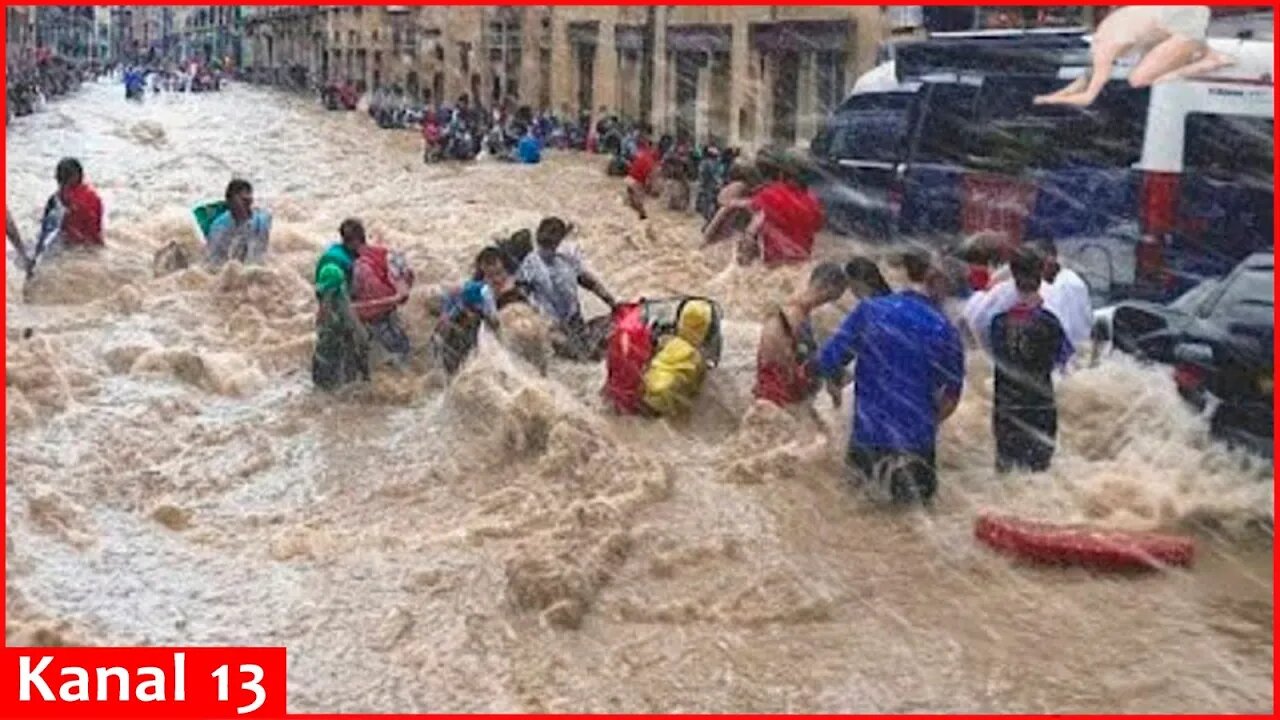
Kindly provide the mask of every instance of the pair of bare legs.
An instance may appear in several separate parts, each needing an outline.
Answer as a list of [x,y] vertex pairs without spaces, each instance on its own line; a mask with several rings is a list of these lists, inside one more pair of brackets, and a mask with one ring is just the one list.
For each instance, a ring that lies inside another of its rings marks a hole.
[[625,201],[628,207],[637,212],[640,220],[647,220],[647,215],[645,207],[645,196],[653,194],[653,189],[651,185],[644,184],[629,176],[624,179],[625,191]]
[[[1128,77],[1130,86],[1141,88],[1174,80],[1204,74],[1234,64],[1233,58],[1208,48],[1206,42],[1175,34],[1162,41],[1145,54]],[[1039,96],[1033,100],[1036,105],[1056,104],[1086,107],[1094,101],[1111,78],[1115,61],[1134,47],[1133,43],[1113,42],[1096,38],[1092,52],[1092,69],[1088,76],[1080,77],[1063,89],[1051,94]]]

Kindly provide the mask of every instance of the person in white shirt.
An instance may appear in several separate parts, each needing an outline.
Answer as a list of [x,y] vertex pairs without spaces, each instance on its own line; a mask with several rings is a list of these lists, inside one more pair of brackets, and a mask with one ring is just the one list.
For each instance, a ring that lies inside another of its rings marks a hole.
[[1038,244],[1045,257],[1044,284],[1048,285],[1044,297],[1045,306],[1057,316],[1071,345],[1078,349],[1090,340],[1093,321],[1093,307],[1088,286],[1078,273],[1060,265],[1056,247],[1052,241],[1044,241]]
[[[1078,352],[1091,338],[1093,310],[1088,287],[1078,273],[1059,264],[1055,244],[1047,240],[1036,243],[1045,257],[1045,272],[1039,293],[1043,300],[1044,307],[1057,317],[1072,348]],[[993,279],[992,285],[985,291],[975,292],[965,304],[964,319],[974,337],[982,347],[990,349],[990,327],[995,317],[1013,307],[1018,298],[1018,292],[1005,267]]]

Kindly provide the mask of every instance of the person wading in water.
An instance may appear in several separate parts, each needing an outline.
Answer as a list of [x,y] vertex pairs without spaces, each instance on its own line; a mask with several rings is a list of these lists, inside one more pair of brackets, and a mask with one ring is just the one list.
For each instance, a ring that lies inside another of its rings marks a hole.
[[346,219],[341,225],[339,231],[341,241],[330,246],[318,261],[315,278],[316,294],[319,305],[316,324],[317,335],[313,361],[313,382],[321,389],[332,390],[360,380],[369,381],[368,333],[356,315],[351,303],[354,263],[366,243],[364,225],[357,219]]
[[818,387],[818,379],[809,373],[809,363],[817,349],[810,321],[811,314],[816,308],[836,300],[844,293],[848,285],[844,270],[834,263],[822,263],[815,268],[810,277],[808,286],[772,314],[762,327],[757,355],[757,378],[753,393],[755,397],[782,406],[802,402],[811,396]]
[[1057,412],[1051,375],[1056,365],[1063,365],[1071,354],[1071,347],[1059,319],[1044,307],[1040,294],[1044,257],[1034,248],[1023,246],[1009,263],[1018,295],[1015,306],[993,318],[990,330],[991,346],[995,376],[993,412],[993,428],[996,444],[996,468],[1001,472],[1018,469],[1041,472],[1048,469],[1054,452],[1057,429]]
[[847,456],[856,483],[870,482],[874,490],[886,490],[895,502],[930,502],[937,488],[935,451],[938,427],[957,407],[964,383],[964,350],[958,333],[928,295],[926,285],[933,270],[927,253],[909,252],[902,258],[910,285],[902,291],[862,300],[817,354],[815,373],[837,385],[842,384],[845,367],[856,357],[854,425]]

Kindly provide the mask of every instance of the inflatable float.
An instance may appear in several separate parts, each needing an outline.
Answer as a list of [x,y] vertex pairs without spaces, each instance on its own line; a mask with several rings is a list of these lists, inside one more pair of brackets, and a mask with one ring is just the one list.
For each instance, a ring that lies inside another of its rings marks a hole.
[[1188,538],[1150,533],[1130,532],[1048,524],[995,515],[983,514],[976,520],[975,537],[995,550],[1037,563],[1086,567],[1091,569],[1116,571],[1154,569],[1170,566],[1190,566],[1194,556],[1194,543]]

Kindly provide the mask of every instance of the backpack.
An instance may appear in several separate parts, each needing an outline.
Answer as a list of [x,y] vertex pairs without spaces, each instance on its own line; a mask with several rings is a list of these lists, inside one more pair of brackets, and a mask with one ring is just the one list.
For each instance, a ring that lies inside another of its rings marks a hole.
[[[402,253],[392,252],[387,247],[367,246],[360,255],[356,263],[363,263],[373,271],[373,280],[366,285],[354,288],[353,298],[358,302],[388,298],[397,294],[399,286],[412,287],[414,276]],[[356,311],[362,321],[375,320],[386,314],[385,308],[363,308]]]
[[716,368],[720,359],[722,344],[720,328],[722,313],[718,304],[708,298],[694,296],[649,300],[620,304],[615,311],[606,349],[606,381],[601,393],[607,404],[620,414],[635,414],[641,412],[644,393],[644,375],[655,352],[658,337],[674,333],[677,320],[686,303],[692,300],[703,300],[711,304],[713,313],[711,327],[701,349],[708,368]]
[[606,357],[606,380],[602,393],[607,404],[620,414],[634,414],[640,412],[644,390],[643,377],[654,350],[654,336],[646,316],[645,306],[643,302],[620,304],[614,312],[612,329],[608,339]]

